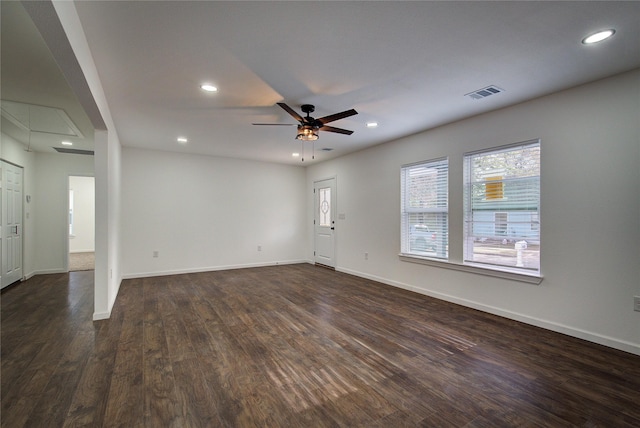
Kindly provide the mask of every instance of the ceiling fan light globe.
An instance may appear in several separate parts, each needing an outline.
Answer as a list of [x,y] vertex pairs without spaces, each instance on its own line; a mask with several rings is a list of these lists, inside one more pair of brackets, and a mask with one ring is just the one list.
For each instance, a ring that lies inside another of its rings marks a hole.
[[320,139],[317,130],[313,126],[307,125],[298,125],[298,131],[296,137],[297,140],[308,141],[314,141]]

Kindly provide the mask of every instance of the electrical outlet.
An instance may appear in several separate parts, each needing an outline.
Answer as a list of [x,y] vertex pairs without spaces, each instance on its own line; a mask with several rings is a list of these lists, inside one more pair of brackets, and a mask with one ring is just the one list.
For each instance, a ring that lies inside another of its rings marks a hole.
[[262,251],[262,246],[260,245],[257,246],[257,251]]
[[367,260],[368,260],[369,255],[368,252],[365,252],[364,255],[364,259]]
[[158,258],[159,256],[159,252],[157,251],[153,251],[153,258]]
[[634,311],[636,311],[640,312],[640,296],[634,296]]

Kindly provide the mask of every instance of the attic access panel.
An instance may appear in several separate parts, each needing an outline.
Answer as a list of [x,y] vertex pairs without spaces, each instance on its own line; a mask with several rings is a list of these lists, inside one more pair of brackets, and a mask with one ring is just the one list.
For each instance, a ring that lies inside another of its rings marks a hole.
[[84,136],[65,111],[59,108],[42,106],[12,101],[1,100],[1,112],[2,116],[24,131],[35,133],[41,133],[52,134],[70,137],[84,138]]

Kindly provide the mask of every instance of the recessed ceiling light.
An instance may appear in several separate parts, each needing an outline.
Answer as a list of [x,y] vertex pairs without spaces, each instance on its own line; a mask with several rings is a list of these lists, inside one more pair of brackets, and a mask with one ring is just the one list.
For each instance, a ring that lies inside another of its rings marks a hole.
[[67,146],[72,146],[73,144],[72,142],[66,141],[62,141],[61,144]]
[[203,84],[199,87],[205,91],[210,92],[216,92],[218,91],[217,87],[214,86],[210,84]]
[[178,137],[177,140],[178,143],[185,144],[188,142],[188,139],[184,137]]
[[376,128],[378,125],[378,123],[376,122],[369,122],[365,125],[369,128]]
[[615,34],[615,30],[613,29],[607,29],[609,30],[600,31],[596,33],[590,35],[584,38],[582,41],[583,44],[593,44],[604,40],[609,38]]
[[292,156],[294,157],[298,157],[301,155],[298,153],[292,153]]

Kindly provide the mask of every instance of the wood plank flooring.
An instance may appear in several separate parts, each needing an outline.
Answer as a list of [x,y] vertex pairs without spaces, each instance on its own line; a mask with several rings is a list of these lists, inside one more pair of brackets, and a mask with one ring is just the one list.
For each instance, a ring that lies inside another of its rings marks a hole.
[[640,357],[352,276],[303,264],[124,280],[110,320],[93,323],[93,272],[38,276],[1,292],[1,427],[295,427],[482,427],[525,426],[640,427]]

